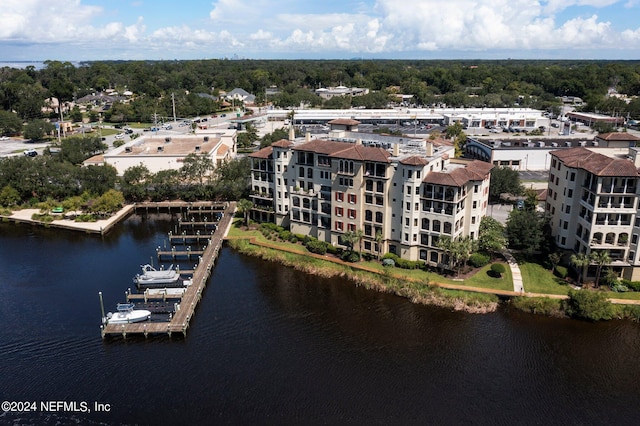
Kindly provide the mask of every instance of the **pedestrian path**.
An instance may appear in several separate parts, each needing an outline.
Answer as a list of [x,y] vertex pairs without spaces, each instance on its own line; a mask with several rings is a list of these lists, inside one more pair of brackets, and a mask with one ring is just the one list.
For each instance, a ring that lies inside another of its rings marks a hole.
[[508,263],[511,270],[514,289],[514,292],[520,293],[524,293],[524,290],[521,272],[516,260],[513,256],[509,251],[505,250],[502,253]]

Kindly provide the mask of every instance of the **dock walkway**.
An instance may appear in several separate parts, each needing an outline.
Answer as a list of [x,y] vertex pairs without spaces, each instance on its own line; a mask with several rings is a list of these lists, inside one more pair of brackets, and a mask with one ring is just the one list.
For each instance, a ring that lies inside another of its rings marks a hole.
[[142,335],[146,337],[150,334],[166,334],[170,336],[175,333],[179,333],[185,336],[197,305],[200,300],[210,274],[222,245],[223,240],[229,230],[235,209],[235,203],[229,203],[215,233],[211,236],[211,240],[203,254],[201,259],[193,273],[192,284],[186,288],[181,296],[181,301],[178,309],[169,322],[144,322],[125,324],[111,324],[101,327],[102,338],[109,336],[121,336],[125,338],[131,335]]

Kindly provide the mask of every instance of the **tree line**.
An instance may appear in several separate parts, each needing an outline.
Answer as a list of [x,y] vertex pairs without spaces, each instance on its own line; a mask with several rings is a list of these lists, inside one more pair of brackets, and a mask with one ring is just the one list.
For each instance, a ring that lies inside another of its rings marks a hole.
[[[410,103],[421,106],[444,105],[454,107],[512,107],[516,106],[550,109],[559,105],[558,96],[576,96],[586,101],[583,110],[640,118],[640,101],[634,99],[629,103],[606,94],[611,90],[631,96],[640,95],[640,61],[570,61],[530,60],[476,61],[412,60],[221,60],[167,61],[114,61],[86,62],[78,65],[54,60],[46,62],[41,70],[32,66],[22,69],[5,67],[0,69],[0,129],[3,134],[17,133],[23,122],[48,116],[42,110],[46,98],[55,97],[64,102],[74,101],[86,95],[112,88],[120,91],[129,90],[135,94],[134,101],[126,103],[117,102],[103,114],[108,121],[151,121],[155,115],[171,116],[174,103],[177,116],[186,117],[218,111],[224,105],[214,97],[223,91],[241,88],[255,95],[259,105],[268,102],[283,108],[297,107],[302,103],[312,107],[339,108],[357,107],[378,108],[386,106],[396,93],[412,95]],[[370,89],[369,95],[353,97],[336,97],[325,101],[313,93],[314,89],[339,85]],[[277,87],[276,94],[266,94],[271,87]],[[78,109],[72,112],[76,118],[82,117]]]

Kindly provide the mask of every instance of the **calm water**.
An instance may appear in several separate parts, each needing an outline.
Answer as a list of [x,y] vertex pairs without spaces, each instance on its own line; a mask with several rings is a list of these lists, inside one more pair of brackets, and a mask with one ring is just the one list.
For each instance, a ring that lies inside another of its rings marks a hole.
[[444,424],[637,425],[640,421],[640,324],[617,321],[599,324],[541,318],[503,309],[497,313],[479,316],[414,305],[400,298],[369,292],[340,279],[324,280],[244,256],[225,247],[186,338],[118,339],[102,341],[99,332],[100,307],[97,292],[103,291],[107,309],[124,300],[124,293],[141,263],[146,263],[172,226],[168,215],[145,219],[133,216],[106,237],[0,223],[0,397],[5,400],[38,402],[56,400],[110,403],[110,414],[40,413],[0,416],[0,423],[17,424],[297,424]]

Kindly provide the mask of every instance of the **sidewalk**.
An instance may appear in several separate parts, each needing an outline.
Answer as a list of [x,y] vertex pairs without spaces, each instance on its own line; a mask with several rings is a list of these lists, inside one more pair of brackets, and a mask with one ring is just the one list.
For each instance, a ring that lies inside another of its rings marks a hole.
[[522,294],[524,293],[524,290],[521,272],[516,260],[513,256],[509,251],[506,250],[502,252],[503,257],[504,256],[508,263],[512,273],[512,279],[514,288],[514,292]]

